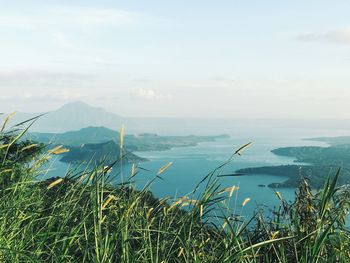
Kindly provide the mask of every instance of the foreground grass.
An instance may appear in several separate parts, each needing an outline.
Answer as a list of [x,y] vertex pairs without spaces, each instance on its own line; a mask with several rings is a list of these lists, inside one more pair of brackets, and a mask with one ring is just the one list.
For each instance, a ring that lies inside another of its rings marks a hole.
[[[242,222],[232,214],[232,208],[228,205],[234,188],[221,188],[220,183],[220,167],[204,177],[198,186],[200,192],[195,189],[191,195],[173,200],[169,199],[158,200],[148,190],[152,182],[140,191],[135,190],[131,182],[138,170],[134,168],[130,176],[124,175],[124,183],[116,186],[110,184],[109,171],[110,167],[98,166],[93,170],[40,182],[36,181],[41,165],[53,155],[61,153],[65,149],[57,148],[47,152],[42,145],[19,141],[24,131],[17,130],[6,132],[2,128],[0,139],[0,262],[7,262],[348,262],[350,255],[350,245],[349,232],[345,227],[345,221],[349,207],[349,188],[336,185],[339,172],[325,184],[322,190],[316,194],[312,193],[306,180],[302,182],[296,192],[296,200],[292,203],[285,202],[277,191],[276,195],[280,200],[280,205],[266,220],[259,211],[249,220]],[[157,180],[168,166],[164,166],[153,179]],[[244,149],[247,145],[237,150],[228,162]]]

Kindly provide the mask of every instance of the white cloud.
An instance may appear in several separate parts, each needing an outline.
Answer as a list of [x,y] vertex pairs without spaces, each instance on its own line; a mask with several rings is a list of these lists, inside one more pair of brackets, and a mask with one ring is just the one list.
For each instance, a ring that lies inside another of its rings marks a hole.
[[55,94],[54,93],[55,97],[65,100],[76,100],[84,98],[84,97],[81,93],[69,90],[63,90],[59,92]]
[[62,88],[69,87],[80,84],[87,86],[93,82],[94,76],[90,74],[86,74],[71,72],[60,72],[38,71],[27,70],[27,71],[16,70],[6,69],[0,69],[0,86],[8,89],[21,87],[34,88],[58,87]]
[[44,100],[49,101],[64,101],[73,100],[86,99],[86,97],[80,93],[70,90],[55,90],[45,93],[39,93],[35,94],[30,92],[25,92],[19,94],[17,91],[16,94],[8,95],[0,95],[0,100],[15,101],[26,101],[24,100],[39,102]]
[[150,100],[159,99],[172,99],[172,95],[168,94],[164,94],[158,93],[152,89],[139,88],[136,93],[137,97]]
[[63,16],[65,23],[81,26],[116,26],[132,24],[137,20],[137,15],[131,12],[123,10],[116,9],[98,8],[73,8],[63,8],[55,9],[55,13],[59,16]]
[[315,41],[328,42],[332,42],[346,44],[350,44],[350,27],[346,27],[346,28],[339,30],[334,31],[330,31],[323,33],[310,33],[302,34],[297,37],[298,40],[307,41]]
[[34,17],[23,17],[15,15],[1,15],[0,20],[0,28],[20,29],[28,30],[32,30],[36,28],[39,23],[40,25],[40,20],[39,20]]
[[107,27],[122,26],[134,24],[138,21],[139,15],[135,13],[114,8],[108,8],[72,7],[58,7],[54,8],[53,7],[40,9],[40,13],[16,14],[18,13],[2,14],[0,16],[0,28],[18,29],[25,30],[39,30],[46,29],[48,30],[68,27],[73,29],[76,28],[85,29],[93,27]]

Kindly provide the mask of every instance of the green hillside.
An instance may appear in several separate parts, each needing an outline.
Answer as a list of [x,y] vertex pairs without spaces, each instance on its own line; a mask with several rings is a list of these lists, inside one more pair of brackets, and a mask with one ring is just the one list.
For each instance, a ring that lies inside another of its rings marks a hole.
[[254,174],[270,174],[289,177],[290,178],[283,183],[269,185],[272,187],[293,187],[297,186],[302,178],[308,178],[313,187],[318,188],[322,186],[330,174],[334,173],[340,166],[342,170],[342,174],[339,179],[340,184],[350,184],[350,144],[335,144],[334,146],[326,147],[309,146],[295,147],[285,147],[272,150],[274,154],[282,156],[293,157],[295,158],[295,162],[301,164],[261,167],[247,168],[238,170],[239,173]]
[[[181,147],[194,146],[202,142],[208,142],[228,137],[228,135],[208,136],[197,136],[193,135],[185,136],[161,136],[154,134],[145,133],[138,135],[125,135],[125,143],[124,144],[127,149],[131,151],[152,151],[167,150],[176,147]],[[44,143],[50,143],[68,146],[79,146],[90,143],[101,143],[109,141],[114,141],[118,144],[120,135],[119,132],[103,127],[89,127],[78,130],[62,133],[31,133],[29,138]]]
[[[108,141],[108,142],[92,144],[85,144],[80,147],[70,146],[69,149],[70,151],[66,153],[60,160],[64,162],[74,163],[95,162],[99,162],[112,163],[120,158],[120,150],[121,152],[120,146],[113,141]],[[129,163],[133,162],[146,161],[147,159],[138,156],[132,153],[125,149],[123,149],[123,162]]]

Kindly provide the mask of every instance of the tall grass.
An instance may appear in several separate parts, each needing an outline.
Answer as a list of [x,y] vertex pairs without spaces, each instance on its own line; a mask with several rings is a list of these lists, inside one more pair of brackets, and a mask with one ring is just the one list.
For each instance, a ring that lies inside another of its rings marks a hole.
[[[53,155],[65,151],[61,148],[48,151],[41,145],[19,140],[26,130],[20,131],[17,126],[11,130],[2,129],[0,136],[0,261],[5,262],[348,262],[350,255],[349,232],[345,227],[345,221],[349,208],[349,188],[336,184],[340,171],[332,178],[328,180],[321,191],[313,193],[305,179],[296,191],[296,200],[292,203],[286,202],[280,194],[276,192],[276,198],[280,198],[280,206],[275,209],[267,219],[258,210],[253,217],[243,222],[235,216],[229,202],[238,187],[222,188],[220,184],[221,171],[224,165],[207,174],[190,195],[174,199],[156,199],[149,191],[150,185],[160,177],[171,164],[164,165],[155,175],[154,179],[141,190],[135,190],[133,184],[124,177],[121,185],[110,185],[110,169],[102,164],[90,170],[75,174],[68,174],[63,178],[54,178],[39,182],[36,178],[41,172],[41,165]],[[232,161],[248,144],[234,152],[228,162]],[[134,166],[129,178],[133,180],[138,168]]]

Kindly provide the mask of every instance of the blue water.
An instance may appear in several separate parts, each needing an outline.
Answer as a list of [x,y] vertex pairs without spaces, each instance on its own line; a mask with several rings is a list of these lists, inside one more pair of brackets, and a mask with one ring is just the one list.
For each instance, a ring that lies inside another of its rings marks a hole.
[[[221,174],[233,173],[237,169],[249,167],[272,165],[290,164],[294,163],[293,158],[277,156],[271,153],[271,150],[278,147],[308,145],[314,145],[327,146],[323,143],[302,140],[302,138],[309,137],[328,136],[344,134],[344,131],[324,130],[322,131],[275,128],[270,132],[257,130],[255,136],[253,132],[247,133],[243,133],[239,136],[233,134],[230,139],[221,139],[214,142],[202,143],[196,146],[181,148],[175,148],[166,151],[136,152],[139,156],[145,157],[151,161],[141,163],[140,166],[150,171],[148,172],[141,169],[135,177],[135,183],[137,188],[141,188],[154,177],[160,167],[170,162],[174,163],[160,175],[164,180],[156,180],[153,184],[150,189],[157,198],[167,197],[174,198],[184,196],[191,192],[202,178],[214,169],[224,163],[232,154],[237,149],[248,142],[253,141],[253,144],[249,148],[245,149],[241,156],[236,156],[231,163],[224,168]],[[283,176],[261,175],[246,175],[235,177],[220,177],[219,182],[222,188],[234,186],[238,186],[239,190],[233,195],[233,199],[230,204],[234,208],[236,212],[245,216],[250,216],[254,211],[258,205],[265,209],[265,214],[280,202],[275,193],[271,188],[257,186],[260,184],[267,185],[271,183],[282,182],[287,179]],[[43,175],[45,177],[60,176],[64,176],[68,170],[73,168],[66,164],[55,160],[50,165],[50,171]],[[295,189],[290,188],[278,189],[285,200],[293,200]],[[131,166],[124,166],[123,171],[123,176],[128,177],[131,172]],[[250,197],[250,201],[244,208],[241,205],[244,199]],[[121,177],[117,177],[114,181],[119,182]]]

